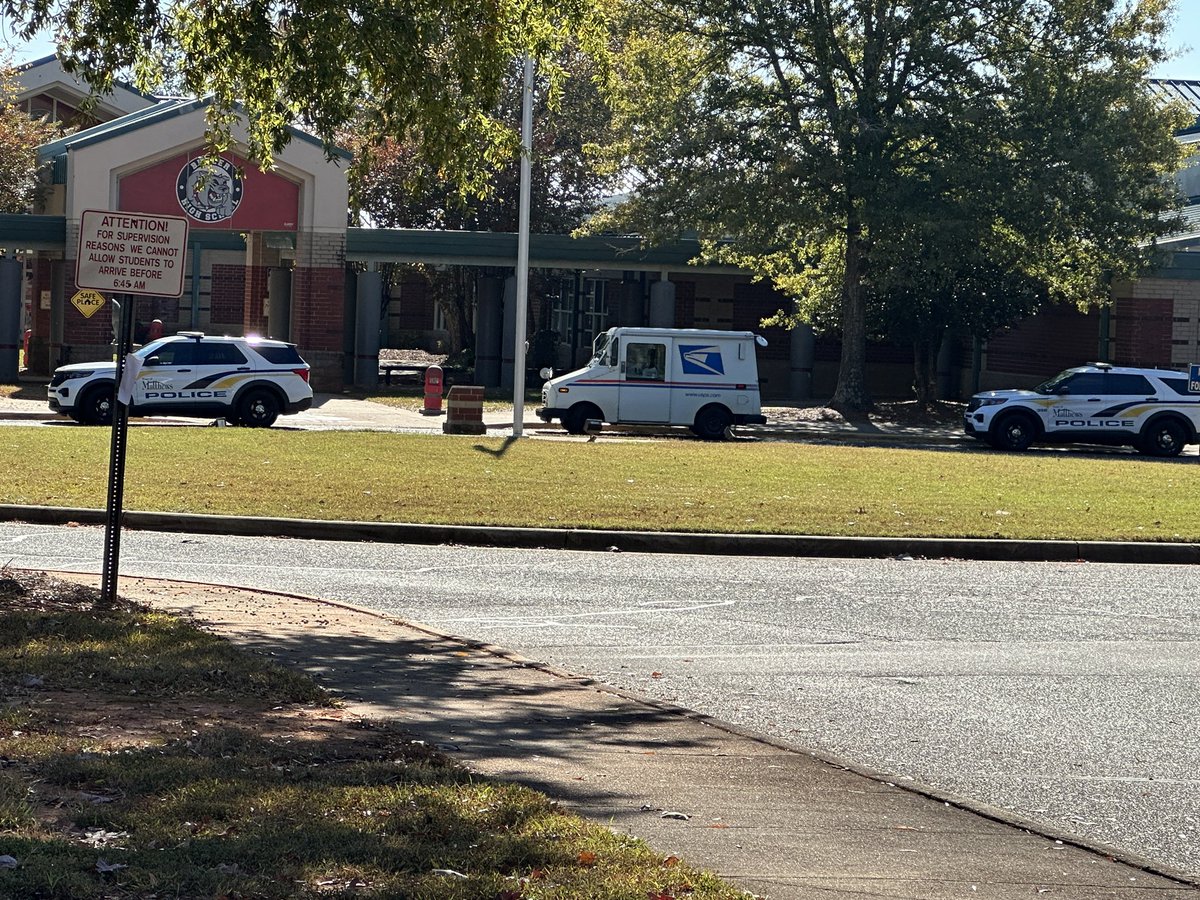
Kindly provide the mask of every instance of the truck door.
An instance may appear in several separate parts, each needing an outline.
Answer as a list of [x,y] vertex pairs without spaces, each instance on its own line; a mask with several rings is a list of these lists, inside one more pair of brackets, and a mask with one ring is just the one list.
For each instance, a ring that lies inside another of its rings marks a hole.
[[667,345],[663,342],[630,338],[621,349],[621,371],[618,404],[618,421],[638,423],[666,423],[670,422],[671,393],[667,369],[668,362]]

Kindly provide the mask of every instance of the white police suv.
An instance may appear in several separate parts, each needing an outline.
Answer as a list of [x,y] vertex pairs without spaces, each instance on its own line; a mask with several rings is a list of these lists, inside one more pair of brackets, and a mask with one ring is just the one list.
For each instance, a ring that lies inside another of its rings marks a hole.
[[[251,337],[210,336],[199,332],[183,332],[153,341],[134,352],[142,366],[135,380],[129,412],[131,416],[172,415],[223,418],[228,422],[251,427],[270,427],[279,415],[304,411],[312,405],[313,393],[309,383],[309,366],[300,356],[294,343]],[[112,362],[70,364],[56,369],[47,390],[50,408],[85,424],[106,424],[112,421],[116,364]]]
[[1068,369],[1030,390],[1001,390],[974,394],[965,413],[965,432],[999,450],[1021,451],[1036,443],[1076,442],[1131,446],[1146,455],[1165,457],[1178,455],[1186,444],[1197,443],[1197,431],[1200,426],[1200,378],[1193,379],[1188,373],[1157,369],[1122,367],[1099,362]]

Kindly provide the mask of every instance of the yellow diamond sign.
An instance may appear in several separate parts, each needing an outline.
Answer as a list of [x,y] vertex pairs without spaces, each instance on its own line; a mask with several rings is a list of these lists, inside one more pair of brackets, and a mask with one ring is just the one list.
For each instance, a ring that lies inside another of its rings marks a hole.
[[96,290],[85,289],[79,291],[72,296],[71,302],[82,314],[85,318],[89,318],[103,307],[106,301],[104,296]]

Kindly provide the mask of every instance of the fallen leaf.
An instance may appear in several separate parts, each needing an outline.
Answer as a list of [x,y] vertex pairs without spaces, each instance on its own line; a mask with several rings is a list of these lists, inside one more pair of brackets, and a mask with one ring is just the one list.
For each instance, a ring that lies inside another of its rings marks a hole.
[[118,863],[112,864],[103,859],[99,859],[96,864],[96,870],[101,873],[109,873],[118,871],[128,867],[127,865]]
[[679,857],[672,855],[667,857],[662,861],[661,865],[666,868],[677,866],[680,861]]
[[683,820],[691,819],[689,815],[685,813],[676,811],[666,811],[661,814],[660,818],[665,818]]
[[468,876],[455,870],[449,869],[432,869],[432,874],[437,875],[462,879],[467,879]]
[[598,858],[596,853],[591,851],[580,851],[578,858],[578,862],[582,865],[590,867],[596,865]]

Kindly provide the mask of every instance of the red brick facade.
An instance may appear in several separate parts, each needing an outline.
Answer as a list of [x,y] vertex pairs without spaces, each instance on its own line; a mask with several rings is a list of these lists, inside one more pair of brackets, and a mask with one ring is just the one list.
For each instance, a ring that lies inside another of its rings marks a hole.
[[994,373],[1029,376],[1026,380],[1040,381],[1065,368],[1096,360],[1102,356],[1099,345],[1100,327],[1099,313],[1094,311],[1084,314],[1073,307],[1064,305],[1048,305],[1038,313],[1008,330],[992,335],[987,342],[987,369]]
[[1113,317],[1113,328],[1115,339],[1113,362],[1125,365],[1164,367],[1170,368],[1172,364],[1172,343],[1175,300],[1167,298],[1121,298],[1116,301]]
[[211,271],[210,292],[210,320],[214,323],[237,325],[242,322],[246,294],[245,279],[246,270],[244,266],[225,264],[213,264]]

